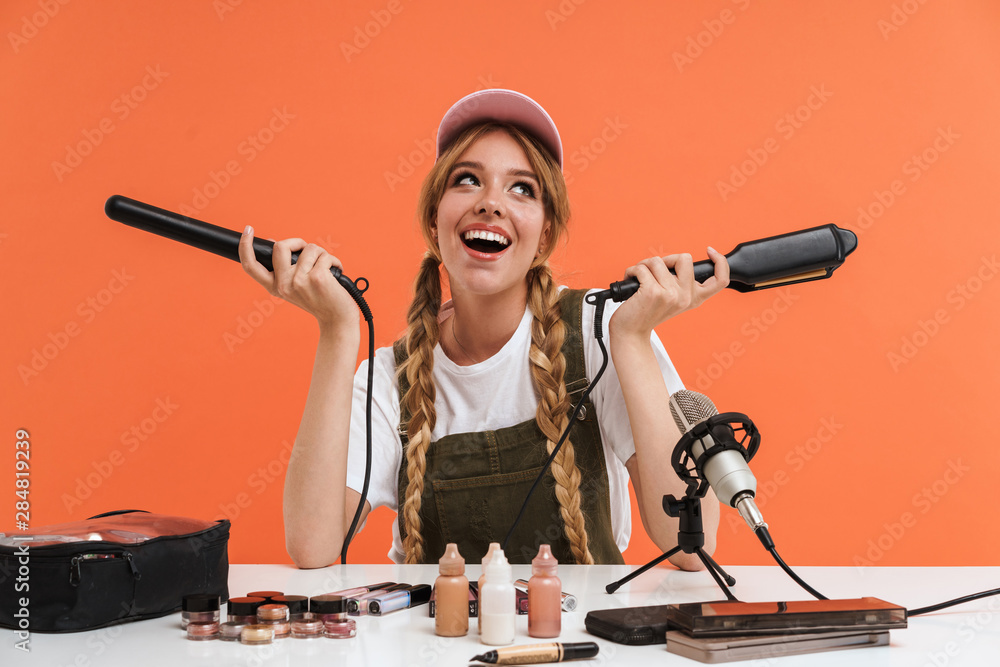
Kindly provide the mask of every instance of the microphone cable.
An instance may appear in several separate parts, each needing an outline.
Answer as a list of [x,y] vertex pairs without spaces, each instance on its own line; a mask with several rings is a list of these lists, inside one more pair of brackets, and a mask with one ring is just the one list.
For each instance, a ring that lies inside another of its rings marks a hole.
[[508,543],[514,531],[523,517],[530,499],[564,444],[584,404],[604,373],[609,363],[609,356],[603,340],[603,318],[606,300],[611,296],[607,291],[588,295],[586,300],[595,306],[594,325],[594,334],[602,354],[602,363],[599,370],[577,403],[563,432],[528,492],[517,516],[502,543],[501,548],[506,552]]

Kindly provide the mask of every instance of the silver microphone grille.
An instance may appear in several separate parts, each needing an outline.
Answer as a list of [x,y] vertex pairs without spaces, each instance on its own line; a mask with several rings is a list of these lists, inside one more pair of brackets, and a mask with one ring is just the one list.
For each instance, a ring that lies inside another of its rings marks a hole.
[[669,402],[671,413],[680,432],[684,434],[697,424],[719,413],[711,400],[703,394],[688,390],[680,390],[671,395]]

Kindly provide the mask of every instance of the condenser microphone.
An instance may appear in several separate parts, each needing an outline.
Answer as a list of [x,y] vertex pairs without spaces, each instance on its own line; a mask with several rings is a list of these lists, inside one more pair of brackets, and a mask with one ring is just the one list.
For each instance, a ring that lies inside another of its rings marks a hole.
[[[720,501],[736,509],[754,532],[767,525],[755,503],[756,480],[748,465],[759,443],[759,435],[747,417],[738,413],[726,413],[721,415],[707,396],[688,390],[680,390],[671,395],[669,403],[672,416],[683,436],[675,448],[672,459],[676,471],[684,479],[682,461],[689,460],[694,463],[695,471],[715,492]],[[750,448],[746,448],[737,440],[732,426],[734,422],[742,423],[750,437]]]
[[[852,231],[840,228],[833,223],[808,229],[741,243],[726,255],[730,268],[730,280],[728,288],[741,292],[747,292],[828,278],[857,247],[857,237]],[[634,276],[611,284],[609,289],[596,294],[617,302],[626,300],[639,289],[639,281]],[[695,281],[703,283],[714,274],[714,264],[710,259],[693,263]]]

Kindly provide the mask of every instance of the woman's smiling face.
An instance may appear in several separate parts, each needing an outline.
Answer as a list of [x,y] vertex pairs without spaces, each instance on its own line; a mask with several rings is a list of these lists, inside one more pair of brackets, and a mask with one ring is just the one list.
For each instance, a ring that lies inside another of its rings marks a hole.
[[513,289],[525,290],[525,277],[539,249],[545,245],[549,231],[539,180],[521,146],[506,131],[496,130],[483,135],[464,151],[452,168],[437,213],[438,242],[443,263],[449,275],[452,292],[462,291],[482,295],[494,295]]

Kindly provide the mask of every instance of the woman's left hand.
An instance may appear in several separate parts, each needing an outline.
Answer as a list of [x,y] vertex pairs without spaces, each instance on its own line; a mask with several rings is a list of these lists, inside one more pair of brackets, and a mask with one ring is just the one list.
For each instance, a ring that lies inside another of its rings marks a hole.
[[724,289],[729,283],[729,266],[726,257],[709,246],[708,253],[714,264],[714,274],[703,283],[697,282],[694,278],[693,262],[690,254],[679,254],[649,258],[627,269],[626,277],[636,276],[640,284],[638,291],[625,302],[612,316],[609,327],[610,333],[619,338],[632,335],[647,340],[655,326],[679,314],[697,307],[709,298]]

